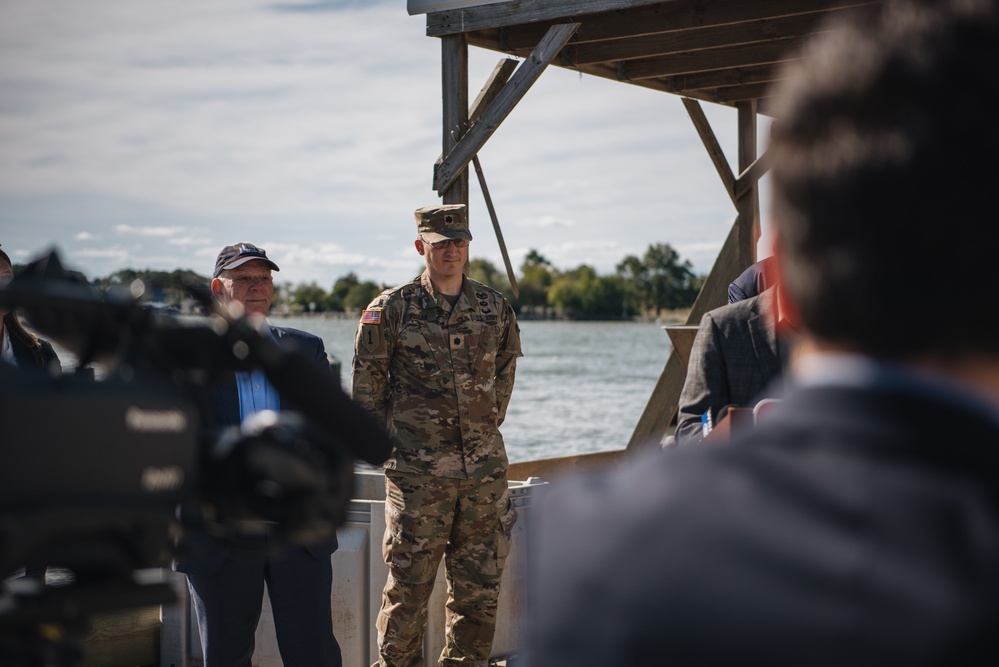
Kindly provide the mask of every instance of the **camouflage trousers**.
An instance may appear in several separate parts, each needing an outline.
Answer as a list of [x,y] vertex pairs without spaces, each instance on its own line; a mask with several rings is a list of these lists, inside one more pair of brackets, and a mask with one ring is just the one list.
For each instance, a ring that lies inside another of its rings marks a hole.
[[445,646],[438,664],[443,667],[462,666],[486,667],[495,630],[497,600],[504,562],[509,549],[509,536],[517,514],[509,503],[506,476],[468,480],[419,475],[386,470],[386,529],[382,555],[390,568],[377,621],[379,656],[378,667],[423,667],[423,639],[427,621],[427,608],[440,562],[444,558],[448,597],[445,614]]

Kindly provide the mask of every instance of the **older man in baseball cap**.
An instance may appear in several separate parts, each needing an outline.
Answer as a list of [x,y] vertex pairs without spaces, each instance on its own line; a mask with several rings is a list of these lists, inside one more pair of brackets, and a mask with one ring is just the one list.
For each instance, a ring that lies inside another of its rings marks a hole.
[[[284,548],[272,533],[273,525],[261,524],[257,533],[233,539],[206,537],[193,544],[193,538],[179,545],[176,569],[186,573],[194,602],[206,667],[250,667],[254,646],[254,633],[260,615],[265,581],[271,602],[279,648],[284,665],[342,666],[341,650],[332,632],[331,605],[332,570],[330,557],[337,545],[335,534],[309,545]],[[258,318],[263,325],[273,297],[272,271],[280,270],[261,247],[245,242],[224,247],[217,258],[211,286],[212,294],[234,314]],[[217,417],[221,426],[236,426],[262,410],[281,410],[284,401],[260,370],[226,374],[214,390]],[[331,373],[322,338],[299,330],[266,325],[265,330],[281,345],[307,355],[323,373]]]

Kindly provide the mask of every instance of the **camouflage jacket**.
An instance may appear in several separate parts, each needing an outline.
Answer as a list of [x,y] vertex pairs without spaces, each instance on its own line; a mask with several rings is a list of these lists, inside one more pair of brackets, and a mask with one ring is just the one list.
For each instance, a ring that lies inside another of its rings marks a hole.
[[436,294],[426,271],[420,278],[381,293],[363,313],[356,335],[352,373],[352,397],[386,423],[396,445],[386,467],[400,471],[456,478],[475,478],[504,473],[507,467],[507,457],[499,427],[504,420],[514,381],[516,358],[522,356],[519,329],[511,306],[499,292],[466,277],[453,311],[444,297]]

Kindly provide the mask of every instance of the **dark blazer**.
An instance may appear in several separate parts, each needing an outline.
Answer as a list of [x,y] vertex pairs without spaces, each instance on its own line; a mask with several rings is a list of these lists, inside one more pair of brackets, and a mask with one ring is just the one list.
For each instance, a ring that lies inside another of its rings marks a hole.
[[758,427],[727,444],[672,449],[609,476],[591,476],[553,490],[533,533],[532,616],[528,624],[529,667],[613,667],[619,665],[886,665],[999,664],[999,422],[962,405],[902,390],[814,388],[787,397]]
[[754,263],[749,267],[728,286],[728,304],[735,303],[758,295],[774,285],[774,273],[776,258],[772,256]]
[[[184,538],[178,546],[175,569],[190,574],[208,575],[218,570],[230,552],[232,546],[228,541],[212,538],[207,535],[195,534]],[[322,339],[312,334],[295,329],[271,326],[271,332],[281,347],[295,351],[313,360],[316,367],[327,373],[332,373]],[[222,427],[240,424],[240,405],[235,373],[227,373],[214,390],[216,415]],[[330,537],[306,546],[307,550],[316,558],[328,558],[338,548],[337,539],[334,532]],[[282,408],[294,407],[282,398]]]
[[713,419],[717,419],[717,413],[727,405],[750,407],[781,374],[781,363],[776,333],[775,290],[770,288],[758,296],[710,311],[703,316],[691,351],[686,379],[679,401],[675,442],[679,444],[701,439],[701,416],[710,409]]

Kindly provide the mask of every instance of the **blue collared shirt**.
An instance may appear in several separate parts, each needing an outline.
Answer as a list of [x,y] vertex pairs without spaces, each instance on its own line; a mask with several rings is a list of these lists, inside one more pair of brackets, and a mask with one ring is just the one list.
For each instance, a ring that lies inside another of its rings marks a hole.
[[[240,406],[240,417],[242,422],[253,415],[264,410],[280,411],[280,400],[277,391],[266,378],[265,373],[258,368],[252,371],[235,373]],[[269,325],[265,330],[269,335],[270,331]]]
[[280,400],[277,392],[267,379],[263,371],[257,369],[250,372],[236,372],[236,379],[239,397],[241,421],[245,421],[249,417],[264,410],[278,411],[280,407]]

